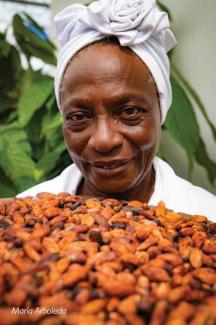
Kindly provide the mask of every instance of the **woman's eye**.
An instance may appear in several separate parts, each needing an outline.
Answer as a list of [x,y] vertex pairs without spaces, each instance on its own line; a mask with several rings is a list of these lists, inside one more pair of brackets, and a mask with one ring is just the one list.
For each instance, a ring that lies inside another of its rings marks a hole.
[[91,123],[92,119],[92,115],[85,112],[73,112],[75,113],[68,114],[65,118],[65,122],[68,128],[69,128],[74,131],[81,131],[87,127]]
[[144,112],[141,108],[133,107],[127,107],[129,108],[125,108],[120,111],[119,117],[124,120],[135,120],[141,118]]
[[132,108],[129,108],[125,109],[124,113],[129,116],[134,116],[139,113],[139,110],[136,108],[130,107]]
[[67,121],[70,121],[74,123],[84,122],[90,119],[90,116],[88,114],[82,113],[73,113],[69,115],[66,118]]

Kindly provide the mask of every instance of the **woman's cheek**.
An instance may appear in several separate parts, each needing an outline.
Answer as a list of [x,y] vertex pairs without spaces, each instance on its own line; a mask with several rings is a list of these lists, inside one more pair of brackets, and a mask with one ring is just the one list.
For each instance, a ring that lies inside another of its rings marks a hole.
[[65,140],[68,150],[70,154],[71,155],[75,154],[76,155],[81,155],[85,147],[87,141],[85,136],[81,133],[83,132],[74,132],[68,127],[64,126],[63,128],[63,132]]
[[142,125],[138,126],[137,126],[130,129],[130,132],[127,133],[127,137],[134,145],[139,147],[143,149],[143,150],[147,150],[152,147],[158,144],[158,130],[154,129],[156,128],[141,126]]

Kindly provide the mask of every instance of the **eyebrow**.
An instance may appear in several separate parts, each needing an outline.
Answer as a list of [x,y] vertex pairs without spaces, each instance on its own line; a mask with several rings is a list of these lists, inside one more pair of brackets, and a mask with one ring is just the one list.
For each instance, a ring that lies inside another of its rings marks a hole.
[[71,98],[73,99],[69,99],[62,107],[62,110],[66,110],[65,111],[69,110],[70,107],[73,106],[88,110],[91,109],[92,105],[89,103],[87,99],[77,98]]
[[127,94],[129,95],[118,96],[115,98],[111,99],[111,103],[107,106],[122,106],[128,103],[128,102],[137,101],[141,102],[143,104],[148,104],[147,100],[146,99],[143,95],[133,94]]
[[[127,104],[128,102],[135,101],[135,100],[140,102],[145,105],[149,105],[148,101],[146,99],[143,95],[133,94],[128,94],[126,95],[119,95],[110,99],[108,104],[107,106],[111,108],[118,106],[122,106]],[[92,108],[92,104],[91,100],[82,98],[71,98],[63,105],[62,110],[68,111],[71,106],[72,106],[81,108],[85,110],[91,110]]]

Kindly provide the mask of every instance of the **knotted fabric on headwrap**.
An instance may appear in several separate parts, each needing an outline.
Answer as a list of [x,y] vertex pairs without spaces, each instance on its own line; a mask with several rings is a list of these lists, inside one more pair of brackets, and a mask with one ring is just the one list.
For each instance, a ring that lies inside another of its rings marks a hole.
[[99,40],[109,36],[116,36],[122,46],[127,46],[133,50],[143,61],[150,71],[155,81],[159,95],[161,115],[161,123],[163,123],[172,100],[172,95],[170,81],[170,68],[167,53],[176,43],[175,37],[171,31],[168,18],[167,13],[160,11],[156,6],[155,0],[99,0],[93,2],[88,6],[80,4],[73,4],[61,11],[55,18],[58,39],[62,47],[59,54],[55,82],[55,90],[58,105],[60,109],[60,89],[63,76],[66,67],[71,58],[80,50],[84,47]]

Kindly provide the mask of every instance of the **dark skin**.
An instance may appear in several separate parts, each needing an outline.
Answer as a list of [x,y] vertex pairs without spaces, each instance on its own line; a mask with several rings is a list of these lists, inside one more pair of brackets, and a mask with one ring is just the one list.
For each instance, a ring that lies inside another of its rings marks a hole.
[[61,109],[64,117],[63,132],[70,156],[85,177],[79,189],[79,194],[92,196],[113,197],[119,199],[148,201],[154,189],[154,170],[152,164],[160,142],[160,112],[157,91],[153,78],[142,60],[131,51],[124,51],[116,44],[110,44],[102,45],[98,42],[82,50],[72,59],[65,72],[62,85],[61,96]]

